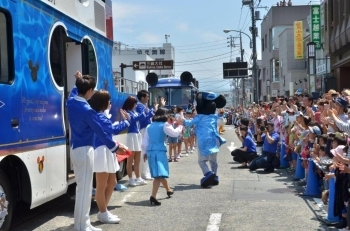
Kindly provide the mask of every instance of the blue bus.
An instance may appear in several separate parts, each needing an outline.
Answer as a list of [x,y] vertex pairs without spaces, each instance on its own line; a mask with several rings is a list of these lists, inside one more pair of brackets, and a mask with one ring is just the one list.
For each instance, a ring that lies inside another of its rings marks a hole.
[[[104,89],[110,91],[112,106],[112,119],[119,120],[118,110],[122,105],[128,95],[117,91],[114,85],[112,66],[113,33],[112,12],[112,0],[70,0],[67,7],[67,1],[55,0],[0,0],[0,150],[0,230],[9,230],[15,203],[20,200],[28,203],[31,209],[60,196],[66,193],[68,186],[76,181],[70,163],[69,128],[65,106],[66,99],[75,82],[74,74],[78,69],[84,74],[88,74],[97,79],[97,89]],[[123,142],[123,138],[118,136],[118,141]]]
[[195,100],[196,94],[198,91],[198,81],[194,78],[190,72],[184,71],[180,76],[180,78],[172,77],[164,78],[160,78],[154,73],[150,73],[146,76],[146,80],[149,85],[150,100],[149,102],[150,106],[154,106],[156,104],[160,104],[162,97],[165,102],[164,106],[168,108],[172,108],[176,106],[186,109],[189,104],[195,105],[196,104]]

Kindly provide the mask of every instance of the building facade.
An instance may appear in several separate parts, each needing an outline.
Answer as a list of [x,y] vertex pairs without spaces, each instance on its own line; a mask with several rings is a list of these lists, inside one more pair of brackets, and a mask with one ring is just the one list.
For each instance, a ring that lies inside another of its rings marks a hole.
[[[294,89],[304,88],[304,84],[298,81],[307,77],[306,69],[307,69],[305,60],[298,60],[294,59],[294,40],[293,42],[294,24],[295,21],[303,21],[305,33],[308,29],[307,17],[310,15],[310,6],[308,5],[303,6],[271,7],[261,24],[261,42],[262,62],[260,67],[261,71],[260,92],[260,99],[264,101],[268,101],[276,97],[280,96],[293,94]],[[300,86],[294,84],[298,82]]]
[[[115,42],[112,57],[112,64],[115,75],[118,75],[122,72],[120,67],[121,63],[128,65],[132,65],[133,61],[153,61],[174,60],[175,63],[175,54],[174,47],[172,47],[171,43],[164,43],[162,47],[138,48],[128,48],[126,45],[123,49],[121,43]],[[144,82],[147,75],[148,71],[134,71],[132,67],[128,67],[123,70],[124,78],[132,81],[139,82]],[[150,70],[149,72],[155,72],[160,78],[165,77],[174,76],[175,72],[175,68],[171,70]]]
[[324,0],[322,5],[324,10],[324,31],[325,39],[324,44],[326,44],[326,50],[329,54],[330,66],[331,71],[325,80],[325,84],[327,89],[334,88],[339,91],[345,88],[350,88],[350,83],[349,79],[350,71],[350,1],[346,0]]

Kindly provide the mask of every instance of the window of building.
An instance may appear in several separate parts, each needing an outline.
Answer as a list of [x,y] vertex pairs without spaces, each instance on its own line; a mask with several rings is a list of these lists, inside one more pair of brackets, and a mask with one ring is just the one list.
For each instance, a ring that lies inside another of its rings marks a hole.
[[11,22],[11,18],[9,14],[6,14],[0,11],[0,83],[8,84],[12,84],[12,83],[14,79],[14,61],[13,54],[14,54],[12,45],[13,43],[13,36]]
[[264,38],[265,42],[265,49],[267,49],[267,45],[268,41],[267,38],[267,34],[265,34],[265,40]]
[[266,80],[266,68],[264,68],[263,71],[263,82],[267,81]]
[[279,49],[279,37],[282,32],[286,29],[289,28],[293,28],[293,26],[276,26],[269,30],[269,35],[270,51]]
[[261,43],[262,52],[263,50],[264,52],[264,45],[265,47],[264,41],[265,41],[263,37]]
[[280,69],[279,60],[273,59],[271,59],[270,64],[270,77],[272,80],[272,82],[277,82],[281,79],[279,77],[280,75]]

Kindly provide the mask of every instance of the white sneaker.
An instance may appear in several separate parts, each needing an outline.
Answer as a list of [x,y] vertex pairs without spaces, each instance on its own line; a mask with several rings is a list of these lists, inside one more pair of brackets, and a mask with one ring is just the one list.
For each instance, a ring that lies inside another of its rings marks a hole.
[[129,181],[129,186],[133,187],[137,186],[137,184],[133,178],[130,178]]
[[114,214],[113,214],[109,211],[107,209],[107,213],[111,216],[117,217],[118,219],[118,216]]
[[187,153],[185,153],[185,156],[188,157],[190,155]]
[[87,231],[102,231],[102,229],[101,228],[97,228],[91,225],[89,227],[84,230]]
[[147,185],[147,182],[141,178],[139,178],[135,180],[135,183],[138,185]]
[[142,177],[144,180],[152,180],[154,179],[150,176],[146,176]]
[[181,155],[179,153],[177,156],[176,154],[176,159],[180,159],[181,157]]
[[192,149],[191,148],[190,153],[193,153],[194,150]]
[[120,219],[118,217],[114,216],[113,217],[110,213],[106,212],[104,213],[99,213],[98,215],[98,219],[101,223],[108,224],[115,224],[120,222]]

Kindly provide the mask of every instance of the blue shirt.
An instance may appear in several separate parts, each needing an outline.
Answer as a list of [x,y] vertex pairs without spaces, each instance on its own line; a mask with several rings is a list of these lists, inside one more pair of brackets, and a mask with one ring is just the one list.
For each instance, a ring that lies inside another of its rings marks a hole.
[[[143,119],[139,121],[140,129],[140,130],[147,127],[147,126],[152,123],[151,118],[146,118],[144,119]],[[145,111],[146,107],[145,105],[140,102],[138,102],[135,110],[140,114],[144,111]]]
[[256,152],[256,147],[255,143],[252,138],[248,135],[247,135],[244,140],[243,143],[243,147],[247,147],[247,148],[246,152],[251,153],[256,153],[257,151]]
[[263,140],[263,151],[271,153],[276,153],[277,149],[277,147],[279,140],[279,134],[274,131],[270,134],[270,136],[275,142],[271,144],[270,144],[266,138],[266,136],[264,133],[261,137]]
[[145,110],[143,110],[142,113],[139,113],[135,111],[128,111],[128,113],[131,119],[130,120],[130,125],[128,129],[128,133],[139,133],[140,131],[140,121],[149,119],[153,117],[154,115],[154,111],[152,110],[151,109],[147,115],[145,112]]
[[68,98],[66,106],[68,111],[68,118],[70,126],[71,135],[70,144],[73,149],[86,146],[93,146],[94,140],[94,134],[104,143],[111,152],[115,152],[118,148],[117,144],[113,140],[107,133],[105,133],[101,125],[101,121],[97,113],[92,109],[88,103],[84,98],[77,95],[77,89],[73,88]]
[[220,152],[219,151],[219,146],[226,142],[226,140],[225,140],[219,136],[217,129],[217,122],[218,118],[217,115],[207,115],[199,114],[191,120],[184,120],[184,124],[187,128],[188,127],[195,125],[196,127],[195,131],[196,133],[199,151],[200,155],[205,156]]
[[[98,113],[98,117],[100,118],[100,124],[102,127],[105,133],[107,133],[112,140],[113,135],[117,135],[118,134],[125,129],[130,125],[129,121],[127,120],[122,121],[116,124],[112,124],[111,120],[107,118],[105,114],[103,113]],[[94,149],[95,149],[100,146],[105,145],[97,135],[95,135],[94,138],[94,146],[93,144]]]

